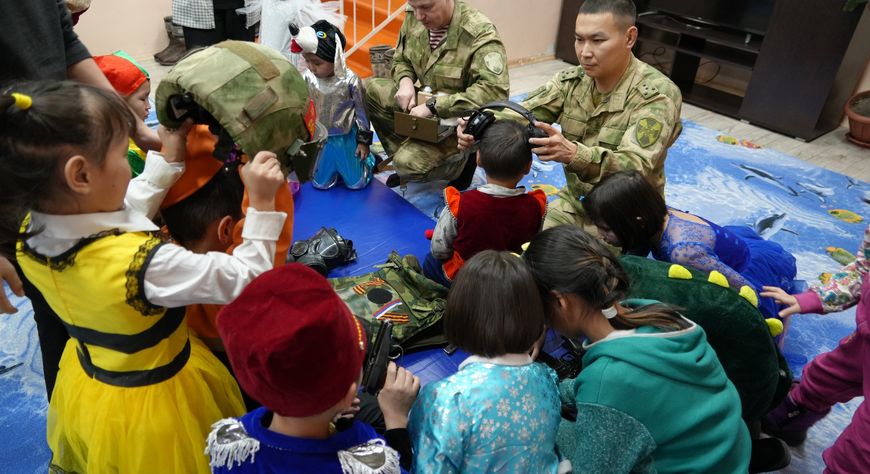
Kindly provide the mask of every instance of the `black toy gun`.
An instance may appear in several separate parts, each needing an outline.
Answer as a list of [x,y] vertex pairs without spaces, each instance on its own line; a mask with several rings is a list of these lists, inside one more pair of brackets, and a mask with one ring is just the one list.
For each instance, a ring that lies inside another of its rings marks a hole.
[[585,351],[581,346],[579,346],[569,339],[563,336],[561,346],[563,353],[558,357],[552,355],[542,350],[538,353],[537,362],[545,364],[554,370],[557,374],[559,380],[570,379],[576,378],[582,370],[582,357]]
[[387,371],[387,367],[390,360],[390,354],[393,344],[392,333],[393,323],[387,320],[383,320],[377,330],[374,341],[369,350],[364,365],[362,384],[363,391],[375,396],[384,385]]

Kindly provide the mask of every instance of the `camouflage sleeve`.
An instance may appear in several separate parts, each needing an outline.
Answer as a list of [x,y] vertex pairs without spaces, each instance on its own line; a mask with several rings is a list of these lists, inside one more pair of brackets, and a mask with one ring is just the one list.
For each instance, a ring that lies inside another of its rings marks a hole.
[[403,77],[410,77],[412,81],[416,82],[417,78],[413,66],[405,55],[405,48],[408,34],[409,24],[409,17],[406,12],[406,18],[400,30],[399,36],[393,58],[392,71],[391,69],[392,78],[397,85]]
[[539,121],[551,124],[555,122],[561,114],[565,97],[565,93],[562,89],[563,81],[560,81],[558,73],[545,84],[530,92],[526,99],[522,101],[521,105],[532,112]]
[[657,160],[669,145],[674,130],[679,124],[676,105],[672,99],[663,94],[657,94],[627,112],[631,114],[628,125],[621,138],[617,136],[609,137],[602,132],[599,141],[607,141],[617,143],[615,151],[603,146],[594,146],[590,147],[578,142],[574,142],[578,148],[573,160],[566,166],[566,171],[574,173],[585,183],[594,184],[598,183],[602,177],[623,170],[636,170],[645,175],[651,175]]
[[493,101],[507,99],[509,91],[509,81],[506,51],[493,24],[487,26],[475,40],[472,50],[469,71],[469,84],[464,91],[437,98],[436,109],[440,118],[457,117],[463,112]]
[[870,254],[870,225],[864,232],[863,239],[858,249],[856,260],[842,268],[831,276],[828,282],[821,286],[809,288],[818,295],[824,313],[838,312],[855,305],[860,297],[862,281],[870,268],[870,263],[867,258]]

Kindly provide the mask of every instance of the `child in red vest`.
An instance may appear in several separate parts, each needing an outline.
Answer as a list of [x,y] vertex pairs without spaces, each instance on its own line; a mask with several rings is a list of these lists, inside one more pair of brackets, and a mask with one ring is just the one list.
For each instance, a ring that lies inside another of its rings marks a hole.
[[440,216],[432,237],[431,252],[427,256],[423,266],[424,274],[429,278],[449,287],[463,263],[480,251],[489,250],[521,252],[521,245],[529,241],[540,231],[547,208],[546,194],[538,189],[527,194],[524,187],[517,188],[517,184],[531,170],[532,154],[526,138],[524,126],[516,122],[504,120],[494,123],[486,129],[481,138],[477,158],[477,165],[485,170],[488,183],[476,189],[462,193],[450,186],[444,189],[446,205]]

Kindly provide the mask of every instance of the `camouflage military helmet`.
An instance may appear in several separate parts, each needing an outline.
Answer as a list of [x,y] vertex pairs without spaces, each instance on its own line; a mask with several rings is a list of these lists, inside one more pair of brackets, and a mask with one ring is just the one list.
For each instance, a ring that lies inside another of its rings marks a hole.
[[[180,126],[177,110],[173,107],[173,98],[186,96],[210,114],[249,157],[260,151],[273,151],[286,166],[292,159],[300,178],[306,178],[311,166],[306,166],[314,157],[305,157],[305,150],[318,150],[316,142],[311,146],[306,116],[309,110],[309,98],[306,83],[294,66],[282,55],[272,49],[255,43],[236,41],[225,41],[192,53],[176,64],[158,86],[156,94],[156,110],[159,122],[170,129]],[[315,142],[324,137],[317,136]]]

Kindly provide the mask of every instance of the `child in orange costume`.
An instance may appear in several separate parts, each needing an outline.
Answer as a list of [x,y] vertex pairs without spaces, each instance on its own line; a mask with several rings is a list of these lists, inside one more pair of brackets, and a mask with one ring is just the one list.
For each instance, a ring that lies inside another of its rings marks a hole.
[[[181,245],[197,253],[216,251],[232,254],[234,249],[241,243],[241,232],[244,222],[244,211],[248,205],[248,197],[245,189],[236,215],[222,215],[200,227],[187,230],[183,228],[196,220],[195,211],[189,204],[198,198],[197,193],[206,190],[209,184],[218,178],[220,173],[237,173],[236,170],[224,171],[223,164],[212,155],[218,139],[209,130],[208,125],[197,125],[189,131],[187,141],[187,166],[185,172],[168,192],[161,206],[161,212],[170,234]],[[188,306],[186,313],[189,327],[215,352],[219,359],[226,362],[223,346],[217,331],[216,318],[222,305],[199,304]],[[284,264],[292,239],[293,213],[294,207],[293,198],[288,186],[282,186],[276,194],[275,203],[276,210],[287,213],[287,218],[277,243],[274,264],[275,268]]]

